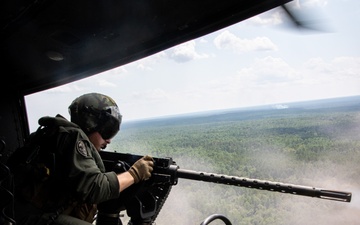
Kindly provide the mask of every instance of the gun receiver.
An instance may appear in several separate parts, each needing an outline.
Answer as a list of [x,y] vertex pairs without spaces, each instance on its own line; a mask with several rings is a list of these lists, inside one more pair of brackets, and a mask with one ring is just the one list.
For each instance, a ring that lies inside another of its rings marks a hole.
[[[137,203],[136,206],[125,207],[129,215],[129,209],[133,208],[134,213],[130,212],[131,216],[142,219],[147,218],[152,218],[149,220],[154,221],[164,202],[170,191],[171,186],[178,184],[178,178],[210,182],[256,189],[272,191],[283,193],[313,197],[330,200],[345,202],[351,202],[352,193],[332,190],[328,190],[307,186],[297,185],[270,181],[253,179],[242,177],[232,176],[182,169],[170,158],[154,158],[154,169],[151,178],[142,184],[142,194],[135,194]],[[118,173],[128,170],[130,166],[143,156],[130,154],[102,151],[100,154],[104,163],[105,167],[107,171],[114,171]],[[139,222],[134,222],[131,224],[146,224]],[[124,199],[118,202],[129,201]],[[102,225],[100,222],[96,225]],[[147,203],[150,202],[150,207]],[[139,209],[134,208],[141,208],[139,213]],[[144,195],[145,192],[149,194]],[[141,198],[144,200],[139,200]]]
[[[154,179],[159,179],[159,176],[165,182],[170,182],[172,186],[177,184],[179,178],[209,182],[245,187],[291,194],[300,195],[344,202],[351,202],[352,193],[333,190],[327,190],[308,186],[298,185],[262,180],[253,179],[242,177],[224,175],[212,173],[193,171],[194,170],[180,169],[171,158],[154,158],[155,164],[153,173]],[[143,156],[138,155],[110,152],[103,152],[101,154],[105,167],[114,169],[119,162],[126,162],[131,165]]]

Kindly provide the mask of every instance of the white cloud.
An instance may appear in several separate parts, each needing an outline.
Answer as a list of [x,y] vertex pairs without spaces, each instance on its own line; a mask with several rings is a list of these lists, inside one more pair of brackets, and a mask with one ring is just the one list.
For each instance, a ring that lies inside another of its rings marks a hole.
[[208,43],[208,40],[203,37],[202,36],[199,40],[200,43]]
[[328,5],[328,1],[326,0],[307,0],[299,1],[301,0],[296,0],[297,4],[298,5],[301,7],[302,6],[309,8],[322,7],[324,7]]
[[296,72],[296,70],[286,63],[282,58],[276,58],[269,56],[268,57],[257,59],[254,62],[250,67],[240,69],[238,72],[240,78],[245,78],[255,84],[258,85],[278,84],[283,83],[295,82],[301,78],[300,74]]
[[155,88],[155,89],[146,90],[142,91],[135,91],[131,93],[132,100],[139,100],[144,101],[148,103],[154,102],[161,101],[168,98],[168,94],[164,90],[159,88]]
[[112,82],[107,81],[109,80],[102,79],[98,79],[100,80],[97,80],[98,85],[102,87],[115,87],[118,86],[114,83]]
[[281,13],[280,10],[276,9],[272,10],[262,14],[260,14],[249,19],[243,22],[245,23],[242,24],[255,25],[255,26],[262,25],[260,26],[267,25],[265,26],[272,25],[277,25],[282,23],[283,22],[283,18]]
[[341,80],[348,80],[350,79],[355,82],[355,81],[360,82],[360,57],[337,57],[332,60],[328,62],[321,58],[314,58],[310,59],[306,62],[305,62],[304,66],[307,71],[312,71],[311,75],[316,75],[317,79],[321,82],[333,82]]
[[345,78],[350,77],[348,78],[353,78],[359,80],[360,78],[360,57],[337,57],[332,61],[338,68],[342,68],[336,72]]
[[196,51],[196,44],[194,40],[192,40],[174,47],[174,48],[171,49],[167,51],[170,52],[169,57],[175,61],[178,62],[182,63],[190,61],[196,59],[206,58],[209,57],[207,54],[201,54]]
[[[129,64],[130,65],[135,65],[137,68],[142,69],[146,68],[148,70],[152,70],[152,65],[156,64],[163,59],[168,57],[165,51],[162,51],[155,54],[142,59]],[[138,65],[141,64],[141,66]]]
[[149,66],[145,64],[141,63],[137,65],[137,68],[141,70],[153,70],[152,67]]
[[238,53],[242,53],[252,51],[272,51],[277,50],[277,47],[269,38],[265,37],[257,37],[253,39],[249,40],[250,39],[242,39],[238,37],[229,31],[227,30],[226,30],[221,33],[214,39],[214,43],[215,45],[218,49],[222,49],[231,50]]

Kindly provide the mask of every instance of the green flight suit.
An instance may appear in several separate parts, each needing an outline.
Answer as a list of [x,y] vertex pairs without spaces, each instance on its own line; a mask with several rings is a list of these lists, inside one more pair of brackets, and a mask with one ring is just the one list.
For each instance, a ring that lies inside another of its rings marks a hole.
[[54,171],[50,171],[50,178],[41,182],[35,181],[30,177],[22,177],[23,173],[15,174],[15,218],[18,225],[29,224],[44,224],[49,220],[53,220],[55,224],[79,224],[80,218],[85,225],[91,223],[96,209],[96,204],[107,200],[114,199],[119,197],[119,185],[116,172],[106,172],[101,158],[97,150],[89,140],[86,134],[75,124],[67,120],[59,114],[55,117],[44,117],[39,120],[39,125],[54,127],[57,131],[55,149],[55,162]]

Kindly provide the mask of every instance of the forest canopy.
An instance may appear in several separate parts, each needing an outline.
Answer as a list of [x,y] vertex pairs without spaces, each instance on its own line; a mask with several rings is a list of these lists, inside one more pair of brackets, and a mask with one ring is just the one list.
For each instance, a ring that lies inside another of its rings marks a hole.
[[[181,168],[214,173],[316,187],[352,192],[360,190],[360,166],[360,104],[352,104],[344,106],[332,105],[323,107],[271,109],[234,110],[200,115],[158,119],[125,123],[111,145],[111,151],[143,155],[148,154],[157,157],[172,157]],[[178,184],[174,186],[157,220],[157,224],[200,224],[203,219],[212,214],[219,213],[228,217],[233,224],[255,224],[259,225],[284,224],[356,224],[360,219],[359,202],[345,203],[239,187],[185,180],[179,180]]]

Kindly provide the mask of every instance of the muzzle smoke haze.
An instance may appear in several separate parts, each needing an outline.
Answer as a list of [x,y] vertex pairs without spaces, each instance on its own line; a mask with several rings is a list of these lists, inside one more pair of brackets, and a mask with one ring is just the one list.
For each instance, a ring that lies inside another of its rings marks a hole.
[[[208,216],[215,213],[227,216],[233,224],[265,224],[269,225],[273,224],[310,225],[337,225],[341,224],[354,225],[359,224],[360,218],[360,204],[359,197],[360,183],[356,180],[351,180],[347,174],[347,166],[335,165],[330,162],[320,162],[317,167],[294,168],[291,170],[295,179],[290,176],[287,180],[275,180],[280,182],[289,183],[293,180],[292,184],[309,186],[326,189],[353,192],[352,201],[349,203],[333,201],[305,196],[278,193],[262,190],[250,189],[243,187],[236,187],[198,181],[179,180],[178,185],[174,186],[163,208],[157,221],[157,224],[170,224],[174,225],[187,224],[199,224]],[[282,155],[276,154],[276,157],[271,157],[267,154],[261,155],[254,156],[254,161],[263,163],[263,168],[275,171],[274,177],[280,171],[291,167],[291,162],[286,155]],[[246,219],[250,212],[254,215],[263,219],[267,223],[258,223],[254,220],[250,221]],[[215,170],[208,164],[206,169],[205,166],[203,172],[211,172]],[[276,220],[266,220],[265,216],[270,217],[276,217]],[[186,161],[189,162],[188,159],[179,159],[180,162]],[[260,177],[250,177],[248,178],[263,179]],[[274,215],[267,215],[263,212],[272,213]],[[257,200],[256,202],[251,195],[256,196]],[[240,174],[228,174],[230,175],[243,176]],[[217,224],[224,224],[220,220]],[[195,158],[191,161],[197,161]],[[191,166],[187,165],[190,170]]]

